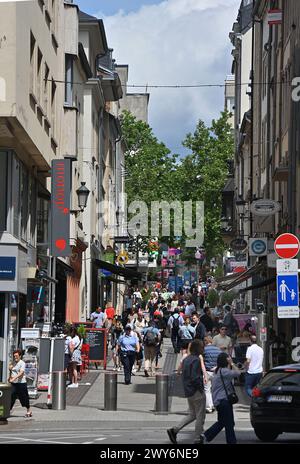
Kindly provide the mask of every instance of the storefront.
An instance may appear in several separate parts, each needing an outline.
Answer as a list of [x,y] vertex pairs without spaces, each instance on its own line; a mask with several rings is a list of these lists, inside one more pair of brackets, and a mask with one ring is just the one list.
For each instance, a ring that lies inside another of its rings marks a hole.
[[15,239],[8,234],[4,233],[2,239],[3,242],[6,236],[7,243],[0,243],[0,381],[5,381],[7,377],[9,360],[12,359],[12,351],[18,347],[20,327],[25,326],[26,316],[27,272],[27,250]]

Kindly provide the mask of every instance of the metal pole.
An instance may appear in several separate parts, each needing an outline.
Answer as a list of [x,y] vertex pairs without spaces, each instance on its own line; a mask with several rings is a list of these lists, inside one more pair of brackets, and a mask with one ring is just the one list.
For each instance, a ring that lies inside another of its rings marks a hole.
[[51,338],[50,341],[50,356],[49,375],[48,387],[47,400],[47,405],[50,405],[52,402],[52,372],[53,366],[54,348],[54,338]]
[[117,373],[115,372],[106,372],[105,375],[104,401],[104,409],[107,410],[116,411],[117,409]]
[[169,399],[168,395],[169,379],[169,375],[167,374],[157,374],[156,377],[156,403],[155,410],[156,414],[168,414],[168,407]]
[[52,392],[52,409],[57,410],[65,410],[66,408],[66,373],[63,371],[52,372],[53,385]]

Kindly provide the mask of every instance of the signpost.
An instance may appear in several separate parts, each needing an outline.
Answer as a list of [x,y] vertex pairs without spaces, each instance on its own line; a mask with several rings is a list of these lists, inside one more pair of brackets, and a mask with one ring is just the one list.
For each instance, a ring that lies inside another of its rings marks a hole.
[[[277,260],[277,298],[278,314],[278,318],[299,318],[299,297],[298,266],[298,259],[283,259],[281,260]],[[275,246],[276,248],[276,241]]]

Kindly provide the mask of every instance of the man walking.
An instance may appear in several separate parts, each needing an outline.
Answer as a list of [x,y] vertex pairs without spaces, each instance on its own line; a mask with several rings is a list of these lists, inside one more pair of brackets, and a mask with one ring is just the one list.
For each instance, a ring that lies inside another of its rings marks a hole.
[[207,376],[207,382],[204,386],[205,393],[206,397],[206,413],[212,413],[214,409],[211,390],[212,383],[212,379],[217,365],[217,360],[219,355],[222,351],[216,346],[212,345],[212,339],[209,335],[204,338],[204,362],[206,370]]
[[177,306],[174,310],[174,314],[169,318],[168,323],[168,327],[170,328],[171,334],[171,339],[174,351],[174,353],[179,353],[180,351],[180,343],[179,330],[180,326],[182,326],[184,322],[183,318],[179,315],[179,310]]
[[220,327],[220,333],[214,337],[213,338],[212,344],[228,354],[231,355],[232,347],[232,342],[231,338],[227,335],[227,328],[223,323]]
[[101,307],[97,307],[95,311],[90,315],[90,319],[93,323],[93,327],[96,328],[102,328],[106,319],[106,316]]
[[145,367],[144,374],[145,372],[145,377],[149,377],[149,375],[155,375],[155,369],[154,365],[156,358],[157,351],[157,347],[160,341],[160,333],[159,329],[155,327],[154,321],[149,322],[149,327],[144,328],[142,332],[143,334],[144,351],[145,363]]
[[200,320],[200,317],[198,313],[197,312],[193,312],[192,317],[193,324],[192,324],[195,329],[195,332],[194,339],[198,339],[203,341],[206,334],[206,329],[204,325]]
[[183,418],[181,422],[176,426],[167,430],[168,435],[170,440],[173,444],[177,444],[177,435],[179,431],[187,425],[196,420],[195,427],[195,437],[194,444],[203,444],[203,436],[202,436],[205,417],[205,409],[206,401],[203,382],[203,374],[199,357],[201,353],[202,343],[200,340],[193,340],[190,345],[190,354],[183,360],[182,369],[182,377],[184,392],[188,402],[189,412],[187,416]]
[[256,336],[252,335],[250,339],[251,346],[247,349],[245,366],[246,370],[245,379],[245,384],[246,392],[250,398],[251,397],[253,388],[259,383],[262,377],[263,369],[263,365],[264,353],[262,348],[256,344],[256,340],[257,342]]

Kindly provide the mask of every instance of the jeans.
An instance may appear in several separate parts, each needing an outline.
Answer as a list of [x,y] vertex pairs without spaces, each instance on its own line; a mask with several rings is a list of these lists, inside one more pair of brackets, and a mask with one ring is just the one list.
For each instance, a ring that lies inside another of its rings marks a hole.
[[174,351],[174,353],[179,353],[180,351],[180,340],[178,330],[175,330],[171,329],[171,339]]
[[203,429],[206,413],[206,398],[204,392],[197,391],[192,397],[187,397],[189,408],[189,414],[185,417],[183,419],[177,426],[173,427],[176,434],[183,428],[187,425],[196,420],[195,427],[195,439],[199,439],[201,434],[203,433]]
[[234,430],[234,417],[232,404],[226,399],[222,399],[220,403],[216,408],[218,413],[218,421],[209,428],[204,434],[208,442],[212,441],[221,431],[225,427],[226,440],[227,444],[236,444],[236,438]]
[[247,395],[250,397],[252,396],[252,391],[255,386],[259,383],[262,377],[262,373],[250,374],[247,372],[245,375],[245,387]]
[[130,351],[124,352],[126,351],[121,351],[121,361],[123,365],[124,369],[125,383],[128,384],[131,382],[132,368],[134,364],[136,356],[136,352],[134,351]]

